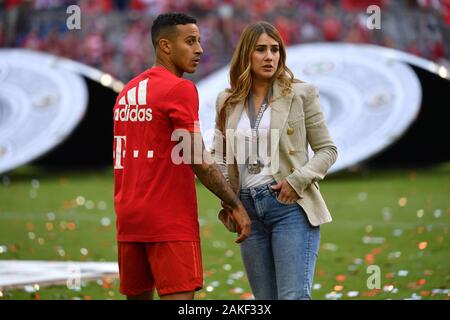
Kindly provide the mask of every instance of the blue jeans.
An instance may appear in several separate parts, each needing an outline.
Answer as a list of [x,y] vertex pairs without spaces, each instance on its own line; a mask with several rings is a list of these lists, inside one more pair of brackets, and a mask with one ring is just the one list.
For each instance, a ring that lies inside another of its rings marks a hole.
[[250,236],[240,244],[243,262],[251,288],[256,299],[272,300],[283,299],[311,299],[311,290],[320,241],[320,227],[314,227],[310,224],[302,207],[296,203],[292,204],[282,204],[277,199],[277,193],[271,189],[270,184],[248,189],[241,189],[240,198],[252,222],[252,230]]

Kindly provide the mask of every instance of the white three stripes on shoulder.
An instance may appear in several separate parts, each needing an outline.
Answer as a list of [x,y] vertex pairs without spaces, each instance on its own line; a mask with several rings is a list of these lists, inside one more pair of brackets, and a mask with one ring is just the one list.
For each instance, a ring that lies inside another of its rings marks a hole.
[[127,96],[128,104],[131,105],[136,105],[136,87],[134,87],[129,90],[128,89]]
[[134,87],[127,91],[127,94],[121,97],[119,101],[119,105],[136,105],[136,90],[137,92],[138,105],[146,105],[147,103],[146,99],[147,95],[147,87],[148,79],[146,79],[139,82],[138,88]]
[[145,105],[147,104],[146,100],[147,94],[147,86],[148,78],[139,82],[138,95],[138,104],[141,105]]

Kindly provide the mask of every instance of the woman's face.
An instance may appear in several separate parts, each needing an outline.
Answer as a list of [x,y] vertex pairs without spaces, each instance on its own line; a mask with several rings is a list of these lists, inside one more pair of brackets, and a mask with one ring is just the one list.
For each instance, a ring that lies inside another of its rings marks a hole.
[[265,33],[262,33],[258,39],[251,57],[251,70],[254,77],[263,80],[268,80],[272,78],[277,70],[280,56],[279,47],[279,43]]

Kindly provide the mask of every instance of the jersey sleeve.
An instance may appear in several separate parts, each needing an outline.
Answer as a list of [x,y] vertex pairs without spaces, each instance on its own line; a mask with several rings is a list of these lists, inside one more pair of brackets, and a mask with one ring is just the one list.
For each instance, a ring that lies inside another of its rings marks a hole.
[[185,129],[191,132],[200,132],[199,123],[199,117],[198,113],[199,109],[199,102],[197,89],[192,82],[186,80],[179,83],[169,91],[167,98],[168,104],[168,114],[171,120],[174,125],[175,129]]

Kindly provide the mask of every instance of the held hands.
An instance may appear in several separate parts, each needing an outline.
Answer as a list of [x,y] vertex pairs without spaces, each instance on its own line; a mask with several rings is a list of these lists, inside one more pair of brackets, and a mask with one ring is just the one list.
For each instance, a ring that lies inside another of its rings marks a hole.
[[283,180],[275,185],[270,186],[272,189],[278,193],[277,200],[282,203],[287,204],[291,204],[300,198],[296,192],[286,180],[287,179],[283,179]]
[[238,237],[235,241],[235,243],[240,243],[246,239],[250,235],[251,231],[251,221],[245,209],[241,203],[235,208],[233,208],[227,204],[222,201],[221,203],[223,208],[229,216],[236,226],[236,232],[238,233]]

